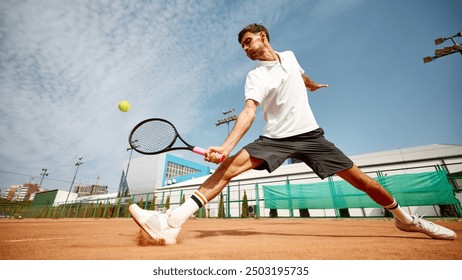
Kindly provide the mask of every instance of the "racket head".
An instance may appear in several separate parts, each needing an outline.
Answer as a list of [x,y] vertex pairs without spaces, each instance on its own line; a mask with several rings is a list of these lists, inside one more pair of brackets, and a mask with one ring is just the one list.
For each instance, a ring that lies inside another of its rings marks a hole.
[[178,136],[178,132],[172,123],[164,119],[156,118],[150,118],[152,119],[147,119],[137,124],[132,130],[129,135],[129,144],[132,149],[142,154],[149,155],[159,154],[171,149],[175,142]]

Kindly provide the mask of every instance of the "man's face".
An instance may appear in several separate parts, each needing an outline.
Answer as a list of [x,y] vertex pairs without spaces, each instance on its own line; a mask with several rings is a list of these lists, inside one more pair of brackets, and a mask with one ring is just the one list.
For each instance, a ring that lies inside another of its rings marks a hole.
[[253,60],[257,60],[262,53],[263,55],[264,48],[265,46],[262,39],[262,32],[256,33],[246,32],[243,37],[242,36],[241,45],[246,54],[249,58]]

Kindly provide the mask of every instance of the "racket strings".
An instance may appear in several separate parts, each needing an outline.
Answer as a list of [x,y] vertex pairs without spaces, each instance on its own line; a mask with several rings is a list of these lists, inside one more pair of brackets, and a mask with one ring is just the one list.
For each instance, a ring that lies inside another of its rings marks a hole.
[[131,138],[133,148],[138,151],[146,153],[153,153],[162,151],[167,149],[172,146],[176,138],[177,134],[174,127],[170,124],[166,122],[160,121],[150,121],[143,124],[136,129],[133,134]]

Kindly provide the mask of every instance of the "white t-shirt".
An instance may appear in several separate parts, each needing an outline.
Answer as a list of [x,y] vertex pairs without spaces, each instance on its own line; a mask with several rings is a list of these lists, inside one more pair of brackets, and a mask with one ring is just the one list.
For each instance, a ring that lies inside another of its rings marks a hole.
[[319,128],[308,102],[308,97],[302,75],[304,71],[300,66],[293,52],[289,51],[277,53],[282,61],[258,61],[256,68],[250,71],[247,76],[245,86],[245,96],[246,100],[251,99],[257,101],[262,107],[262,114],[266,124],[262,135],[271,138],[283,138],[302,134]]

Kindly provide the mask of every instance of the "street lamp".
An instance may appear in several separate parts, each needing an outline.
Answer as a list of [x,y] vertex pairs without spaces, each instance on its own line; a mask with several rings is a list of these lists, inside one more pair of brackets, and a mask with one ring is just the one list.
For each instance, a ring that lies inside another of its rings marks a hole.
[[42,184],[44,177],[50,175],[47,173],[47,169],[46,168],[42,168],[42,173],[39,174],[43,176],[42,177],[39,185],[41,188]]
[[126,195],[129,189],[128,188],[128,184],[127,180],[128,174],[129,169],[133,151],[133,149],[140,147],[134,143],[138,142],[138,140],[137,140],[133,140],[132,143],[132,147],[127,148],[126,150],[131,152],[130,153],[130,154],[127,166],[127,170],[126,170],[123,182],[123,186],[122,190],[119,194],[119,196],[124,195]]
[[441,57],[449,55],[455,53],[459,52],[462,56],[462,45],[457,43],[455,39],[453,38],[458,37],[462,37],[462,32],[460,32],[452,36],[439,38],[435,39],[435,45],[439,45],[443,43],[447,40],[451,40],[453,42],[453,46],[444,47],[443,49],[436,49],[435,51],[435,55],[433,56],[428,56],[423,58],[424,63],[427,63]]
[[235,111],[234,107],[233,109],[227,111],[223,111],[222,114],[226,116],[225,118],[219,120],[214,124],[217,126],[218,126],[224,123],[227,123],[228,127],[228,136],[229,134],[229,123],[237,120],[237,116],[236,115],[228,116],[228,114],[236,112]]
[[66,205],[70,194],[72,190],[73,185],[78,171],[80,165],[83,164],[83,160],[82,162],[83,157],[79,157],[78,161],[75,164],[76,167],[77,165],[76,171],[73,178],[68,194],[66,199],[65,203]]

